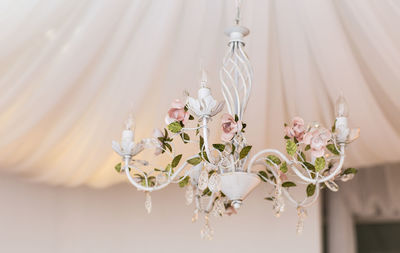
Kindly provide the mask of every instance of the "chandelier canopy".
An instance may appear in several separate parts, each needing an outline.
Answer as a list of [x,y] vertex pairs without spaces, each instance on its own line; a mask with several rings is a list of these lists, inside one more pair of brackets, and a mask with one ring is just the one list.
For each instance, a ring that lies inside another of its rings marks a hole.
[[[358,138],[360,129],[350,129],[347,124],[348,110],[344,97],[340,96],[336,103],[336,119],[330,129],[324,127],[315,122],[306,125],[301,117],[294,117],[289,124],[285,124],[282,135],[286,141],[286,155],[276,149],[263,149],[250,158],[249,154],[252,148],[245,138],[246,123],[242,122],[251,91],[253,73],[251,65],[244,49],[244,37],[249,34],[249,29],[240,25],[240,1],[237,1],[237,12],[234,26],[224,31],[229,38],[228,49],[222,63],[220,74],[224,102],[216,101],[207,85],[207,74],[203,69],[197,99],[187,94],[183,101],[177,99],[173,101],[165,119],[167,125],[163,130],[155,129],[152,137],[135,142],[131,117],[126,123],[126,128],[122,133],[121,143],[113,141],[112,147],[116,153],[122,157],[122,162],[114,167],[119,172],[124,172],[132,185],[146,193],[145,208],[150,214],[152,207],[150,193],[164,188],[173,182],[186,189],[185,196],[188,206],[194,201],[195,208],[192,222],[196,221],[200,213],[205,215],[205,225],[201,232],[202,238],[212,239],[213,231],[209,224],[209,215],[221,216],[236,214],[243,201],[260,182],[265,182],[274,188],[265,199],[272,201],[275,215],[279,216],[285,209],[284,197],[297,209],[298,217],[297,232],[301,233],[306,215],[306,207],[312,205],[318,198],[321,189],[325,187],[333,191],[339,190],[335,180],[347,181],[353,178],[357,171],[353,168],[343,168],[346,145]],[[155,149],[154,155],[168,154],[172,161],[163,168],[156,168],[148,161],[134,158],[145,149]],[[221,141],[210,145],[209,132],[209,121],[223,111],[224,105],[228,112],[223,114],[221,118]],[[198,153],[186,158],[176,149],[174,143],[179,142],[198,145]],[[305,190],[304,199],[298,201],[291,193],[291,188],[304,185]]]

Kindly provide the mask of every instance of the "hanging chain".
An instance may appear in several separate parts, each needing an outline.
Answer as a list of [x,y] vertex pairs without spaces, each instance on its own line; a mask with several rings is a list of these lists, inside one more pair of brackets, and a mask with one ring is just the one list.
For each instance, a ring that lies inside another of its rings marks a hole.
[[239,25],[240,21],[240,11],[242,0],[236,0],[236,11],[235,24],[238,25]]

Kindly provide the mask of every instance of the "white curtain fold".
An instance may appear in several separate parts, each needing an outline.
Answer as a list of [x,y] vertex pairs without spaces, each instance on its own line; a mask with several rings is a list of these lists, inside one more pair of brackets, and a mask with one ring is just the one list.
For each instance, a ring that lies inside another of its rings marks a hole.
[[[61,1],[32,0],[10,1],[0,1],[0,163],[0,170],[6,173],[17,173],[32,180],[60,185],[73,186],[84,184],[96,187],[104,187],[124,180],[112,168],[119,159],[110,148],[111,140],[118,140],[126,117],[132,112],[136,119],[136,139],[148,137],[154,127],[164,127],[163,119],[169,103],[182,95],[183,89],[196,94],[201,60],[209,73],[210,86],[217,97],[222,98],[218,78],[219,67],[227,42],[222,30],[233,24],[234,0],[186,1],[182,0],[120,1],[97,0]],[[254,85],[245,120],[248,124],[248,139],[253,145],[255,151],[265,147],[284,149],[282,124],[298,114],[308,121],[318,120],[329,128],[334,119],[333,104],[342,90],[349,102],[351,126],[361,127],[361,138],[348,148],[347,165],[357,167],[400,160],[400,71],[400,2],[387,0],[345,0],[333,1],[251,0],[243,1],[242,24],[251,29],[246,48],[255,70]],[[218,130],[213,136],[218,139]]]

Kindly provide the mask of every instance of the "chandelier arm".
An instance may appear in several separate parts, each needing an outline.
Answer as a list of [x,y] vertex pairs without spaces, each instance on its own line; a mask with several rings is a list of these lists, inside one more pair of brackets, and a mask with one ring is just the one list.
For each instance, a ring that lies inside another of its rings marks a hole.
[[[283,187],[281,187],[281,189],[288,200],[295,206],[299,205],[298,204],[298,201],[297,201],[292,197],[287,189]],[[277,165],[274,162],[267,158],[270,162],[270,163],[274,165],[274,169],[271,170],[272,174],[273,172],[274,177],[278,179],[279,177],[279,175],[275,172],[279,171],[279,169]],[[264,162],[264,164],[267,168],[271,166],[268,163]],[[273,182],[273,184],[276,188],[277,185],[278,184]]]
[[266,149],[259,152],[255,155],[254,155],[249,164],[247,172],[251,174],[251,169],[254,163],[258,156],[268,153],[273,153],[281,157],[287,163],[299,178],[306,182],[314,184],[321,183],[328,181],[334,178],[340,171],[343,165],[345,156],[344,153],[344,144],[340,144],[340,161],[338,166],[333,173],[326,177],[321,179],[312,179],[305,176],[292,164],[295,164],[291,161],[284,155],[279,151],[274,149]]
[[310,202],[306,203],[306,202],[311,198],[307,197],[298,205],[304,207],[308,207],[312,205],[317,201],[319,197],[320,191],[319,183],[316,184],[316,189],[314,194],[313,197],[312,197]]
[[[299,206],[307,207],[313,205],[317,199],[318,199],[320,190],[318,186],[320,185],[318,183],[316,189],[314,196],[313,194],[312,200],[308,203],[305,202],[311,198],[307,197],[303,200],[301,202],[294,199],[286,188],[282,187],[282,191],[291,204],[296,207]],[[273,186],[277,186],[277,184],[264,176],[259,174],[259,176]],[[274,166],[275,169],[270,170],[276,178],[279,176],[276,174],[276,170],[278,170],[278,168],[276,164],[271,161],[270,161]],[[264,166],[271,168],[269,164],[264,161],[260,160]]]
[[250,173],[254,163],[258,157],[259,156],[268,153],[274,153],[282,158],[287,164],[291,164],[291,161],[283,154],[279,151],[274,149],[265,149],[260,151],[252,157],[248,166],[247,172]]
[[[124,156],[124,169],[127,176],[131,184],[137,188],[139,190],[146,191],[150,192],[162,189],[169,185],[170,183],[174,183],[173,179],[179,175],[180,173],[189,163],[186,161],[171,175],[169,177],[167,182],[163,184],[156,186],[151,187],[147,186],[143,186],[136,182],[132,176],[131,176],[129,168],[133,168],[140,171],[136,166],[129,166],[129,160],[132,159],[128,156]],[[190,169],[189,172],[185,173],[185,175],[183,179],[189,175]],[[194,158],[199,156],[196,155],[189,158],[190,159]],[[146,174],[145,176],[146,180],[146,184],[148,185],[147,178]]]

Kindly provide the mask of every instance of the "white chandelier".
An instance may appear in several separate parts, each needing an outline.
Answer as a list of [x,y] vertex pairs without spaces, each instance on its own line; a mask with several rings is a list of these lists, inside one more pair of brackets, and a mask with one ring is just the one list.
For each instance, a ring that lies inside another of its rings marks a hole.
[[[240,9],[240,1],[237,1],[237,12],[234,26],[224,31],[229,37],[228,50],[223,60],[220,72],[220,80],[222,84],[222,92],[225,102],[217,102],[212,96],[207,84],[207,73],[203,70],[197,99],[186,94],[185,103],[175,99],[165,118],[167,126],[163,131],[156,129],[152,137],[135,142],[132,127],[132,119],[128,120],[120,143],[113,141],[112,147],[122,158],[122,162],[114,167],[119,172],[124,172],[132,185],[146,194],[145,207],[150,214],[152,207],[150,193],[164,188],[173,182],[186,189],[185,195],[188,206],[194,201],[195,207],[192,222],[196,221],[200,213],[205,215],[205,224],[201,232],[202,238],[212,239],[213,231],[209,224],[209,215],[221,216],[235,214],[248,194],[262,181],[270,184],[273,189],[265,199],[272,201],[275,215],[279,216],[285,209],[284,196],[297,209],[298,219],[297,232],[301,234],[304,220],[307,214],[305,208],[311,205],[317,200],[321,188],[326,187],[333,191],[339,190],[335,180],[349,181],[358,170],[351,168],[344,169],[345,147],[359,136],[359,129],[349,129],[347,123],[348,111],[346,103],[342,95],[336,102],[336,119],[331,130],[314,123],[306,125],[301,117],[295,117],[290,124],[285,124],[283,136],[286,140],[286,148],[287,156],[275,149],[265,149],[258,152],[249,161],[249,153],[252,147],[247,142],[244,135],[246,124],[242,121],[251,90],[253,73],[249,60],[244,50],[244,37],[249,34],[249,29],[239,25]],[[153,165],[148,161],[135,159],[136,155],[148,148],[155,149],[155,155],[166,154],[171,157],[171,162],[161,169]],[[222,129],[221,142],[210,145],[208,124],[212,118],[222,111],[225,103],[228,113],[222,114]],[[174,141],[182,141],[186,144],[199,143],[199,152],[185,159],[175,148]],[[305,199],[297,200],[291,193],[291,187],[301,186],[305,187]],[[191,122],[194,126],[188,127]]]

